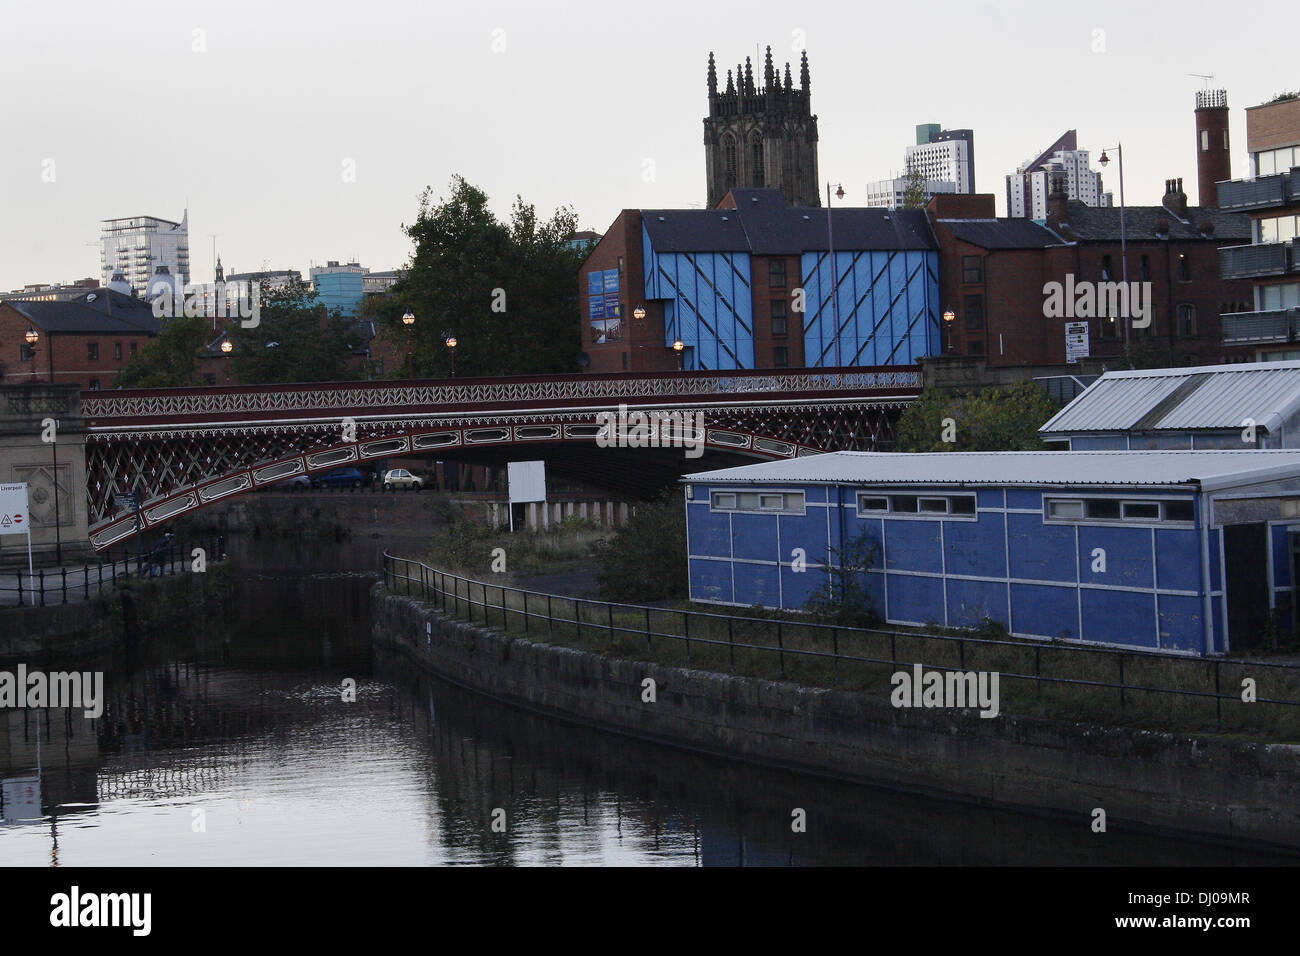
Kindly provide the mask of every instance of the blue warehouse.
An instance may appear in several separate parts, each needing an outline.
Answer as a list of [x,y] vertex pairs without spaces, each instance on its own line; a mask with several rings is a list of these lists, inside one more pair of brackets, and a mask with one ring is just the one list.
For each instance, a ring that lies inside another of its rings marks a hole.
[[1288,625],[1295,601],[1300,553],[1300,450],[933,453],[927,454],[841,452],[699,473],[685,477],[690,599],[722,605],[799,608],[828,581],[827,567],[848,542],[862,537],[875,551],[866,584],[878,614],[892,624],[974,626],[989,618],[1018,636],[1207,655],[1249,646],[1261,636],[1272,608]]

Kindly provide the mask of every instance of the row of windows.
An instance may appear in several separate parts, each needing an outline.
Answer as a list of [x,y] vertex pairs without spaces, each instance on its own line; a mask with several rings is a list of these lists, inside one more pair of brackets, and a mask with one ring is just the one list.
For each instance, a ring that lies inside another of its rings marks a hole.
[[1282,242],[1288,242],[1300,235],[1300,216],[1292,214],[1257,220],[1256,229],[1256,241],[1261,243]]
[[1300,146],[1288,146],[1270,150],[1255,152],[1256,176],[1266,176],[1281,173],[1286,173],[1292,168],[1300,165]]
[[[1084,498],[1074,497],[1046,497],[1043,505],[1045,521],[1056,523],[1103,522],[1151,524],[1191,524],[1194,519],[1193,501],[1189,499],[1154,499],[1107,497]],[[858,491],[856,497],[856,513],[860,517],[976,518],[977,502],[975,493],[929,494]],[[710,497],[710,510],[716,512],[742,512],[804,515],[806,508],[804,492],[764,491],[712,491]]]
[[[26,343],[20,343],[20,361],[25,362],[33,360],[35,353],[35,347]],[[87,342],[87,361],[99,361],[99,342]],[[123,357],[123,342],[114,342],[114,360],[121,361]],[[134,357],[138,350],[136,342],[129,342],[129,354]]]

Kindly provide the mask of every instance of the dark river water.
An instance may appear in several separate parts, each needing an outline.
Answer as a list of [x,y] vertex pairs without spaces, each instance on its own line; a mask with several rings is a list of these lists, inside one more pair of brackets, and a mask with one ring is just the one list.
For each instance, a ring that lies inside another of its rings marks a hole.
[[[106,708],[97,722],[68,711],[4,711],[0,759],[4,796],[0,865],[551,865],[1082,864],[1200,865],[1281,863],[1278,857],[1116,831],[1094,835],[1084,820],[1069,823],[778,772],[638,743],[522,713],[443,685],[376,651],[369,642],[369,578],[336,569],[375,567],[376,541],[340,544],[236,543],[231,549],[242,570],[224,613],[155,639],[148,652],[107,662]],[[793,809],[806,811],[807,832],[791,832]],[[355,681],[355,702],[343,700],[345,681]]]

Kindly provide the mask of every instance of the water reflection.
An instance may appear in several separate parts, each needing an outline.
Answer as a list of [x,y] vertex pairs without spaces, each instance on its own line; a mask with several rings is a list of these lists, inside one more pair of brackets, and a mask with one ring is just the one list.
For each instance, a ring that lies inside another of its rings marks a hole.
[[[76,711],[0,712],[0,862],[11,865],[480,864],[507,865],[606,864],[723,865],[912,864],[1206,864],[1279,862],[1270,856],[1115,832],[1100,841],[1086,826],[816,779],[638,743],[517,711],[423,676],[401,655],[374,652],[368,639],[369,578],[265,571],[242,575],[226,609],[180,633],[154,636],[133,657],[106,661],[105,714],[94,723]],[[807,832],[791,830],[794,810],[806,811]],[[355,703],[343,699],[346,680],[355,681]]]

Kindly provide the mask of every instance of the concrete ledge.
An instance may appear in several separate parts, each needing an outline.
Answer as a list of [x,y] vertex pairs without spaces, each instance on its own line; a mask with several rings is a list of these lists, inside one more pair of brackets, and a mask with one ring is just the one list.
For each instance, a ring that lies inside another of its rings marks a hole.
[[[894,709],[885,693],[878,697],[620,659],[508,637],[448,618],[407,598],[388,594],[377,584],[373,602],[373,636],[378,643],[399,650],[427,670],[455,684],[523,708],[605,730],[736,759],[902,790],[954,797],[979,804],[1054,814],[1090,827],[1094,808],[1105,809],[1108,827],[1136,829],[1213,842],[1300,853],[1300,746],[1189,736],[1006,716],[986,720],[971,712]],[[656,680],[657,703],[641,703],[642,679]]]

